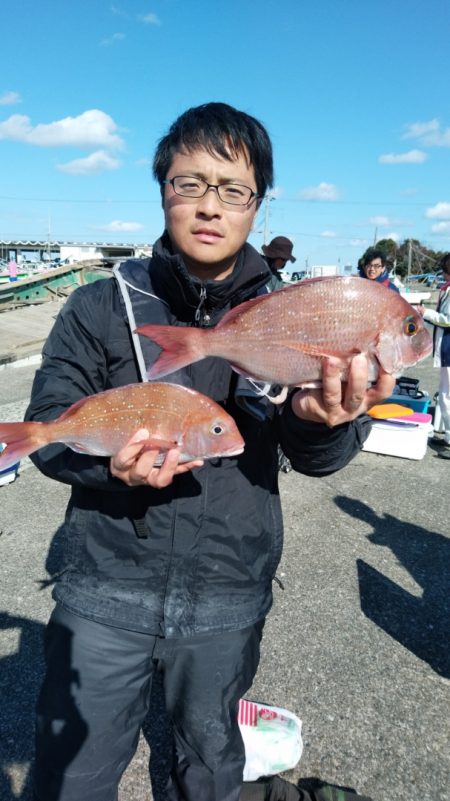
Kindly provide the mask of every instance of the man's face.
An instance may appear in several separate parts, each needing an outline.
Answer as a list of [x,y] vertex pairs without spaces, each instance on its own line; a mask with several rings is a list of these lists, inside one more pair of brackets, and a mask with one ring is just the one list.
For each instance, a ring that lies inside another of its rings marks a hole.
[[[238,252],[247,239],[259,206],[254,197],[247,206],[232,205],[221,201],[215,189],[209,189],[202,198],[190,198],[177,195],[169,183],[164,186],[163,203],[166,228],[175,251],[181,254],[190,273],[204,280],[225,278],[233,269]],[[242,153],[233,161],[225,160],[202,149],[191,152],[176,152],[166,178],[170,180],[176,176],[188,176],[199,177],[214,185],[231,182],[245,186],[256,192],[256,182],[253,168]]]
[[375,280],[383,272],[384,268],[382,262],[380,258],[376,258],[364,266],[364,271],[368,279]]

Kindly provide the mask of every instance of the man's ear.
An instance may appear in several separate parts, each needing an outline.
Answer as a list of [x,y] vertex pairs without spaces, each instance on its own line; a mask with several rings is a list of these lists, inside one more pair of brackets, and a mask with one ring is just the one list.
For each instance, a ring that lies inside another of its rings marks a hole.
[[261,204],[259,203],[257,204],[255,204],[255,210],[252,221],[251,226],[251,230],[254,230],[254,228],[259,209]]

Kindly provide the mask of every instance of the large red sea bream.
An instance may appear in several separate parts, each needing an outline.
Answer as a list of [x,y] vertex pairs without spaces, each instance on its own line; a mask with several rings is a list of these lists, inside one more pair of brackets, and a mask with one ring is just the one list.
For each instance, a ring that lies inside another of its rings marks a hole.
[[146,428],[151,436],[144,444],[145,450],[156,449],[162,451],[157,463],[162,463],[166,450],[176,447],[181,449],[180,462],[223,456],[237,455],[243,451],[244,442],[233,419],[216,403],[199,392],[178,385],[161,382],[128,385],[87,397],[74,404],[55,420],[48,422],[22,422],[0,423],[0,442],[7,446],[0,455],[0,470],[6,469],[17,461],[44,446],[56,442],[64,443],[75,451],[100,456],[111,456],[120,450],[139,429]]
[[162,348],[162,352],[148,373],[150,378],[164,376],[180,368],[209,356],[221,357],[229,361],[235,371],[253,379],[288,386],[299,386],[320,381],[322,360],[327,356],[337,357],[342,363],[342,377],[344,381],[350,360],[357,353],[367,354],[369,362],[369,381],[376,380],[379,364],[387,372],[396,376],[428,355],[432,349],[432,341],[420,315],[401,295],[378,283],[356,277],[332,277],[307,280],[243,303],[226,314],[215,328],[208,329],[150,325],[145,325],[137,329],[138,333],[148,336]]

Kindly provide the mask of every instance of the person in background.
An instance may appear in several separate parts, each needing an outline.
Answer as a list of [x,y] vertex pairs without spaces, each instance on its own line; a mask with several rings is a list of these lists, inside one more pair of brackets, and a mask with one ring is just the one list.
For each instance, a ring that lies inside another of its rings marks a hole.
[[261,249],[271,272],[271,278],[266,287],[271,291],[281,288],[284,284],[283,279],[280,273],[284,268],[288,260],[293,263],[297,260],[292,254],[293,248],[293,243],[287,237],[281,236],[277,236],[267,245],[263,245]]
[[19,279],[17,279],[18,268],[17,263],[15,259],[11,259],[8,264],[9,281],[11,282],[15,282]]
[[[199,390],[221,404],[235,420],[246,443],[242,455],[179,464],[180,448],[170,448],[158,467],[159,450],[145,448],[150,432],[139,429],[122,450],[110,458],[77,452],[59,443],[42,448],[31,457],[44,475],[72,486],[65,524],[67,558],[54,589],[56,604],[45,635],[46,670],[37,709],[34,799],[38,801],[117,801],[119,781],[137,748],[141,726],[148,712],[153,675],[162,675],[166,709],[173,725],[172,765],[165,798],[169,801],[239,801],[246,757],[237,718],[239,700],[250,688],[258,666],[265,618],[272,606],[272,586],[282,550],[283,528],[278,486],[277,445],[282,444],[296,471],[319,478],[346,466],[359,451],[371,428],[367,409],[392,393],[394,379],[381,370],[376,385],[368,389],[368,360],[360,353],[351,362],[347,384],[341,384],[339,364],[332,358],[323,359],[323,387],[291,391],[283,406],[276,408],[222,358],[207,358],[178,371],[173,378],[179,384]],[[273,183],[272,144],[260,121],[221,102],[188,109],[172,125],[157,147],[152,169],[160,188],[165,227],[149,259],[132,259],[114,268],[112,278],[80,287],[67,300],[44,347],[42,363],[35,376],[27,420],[52,420],[75,402],[100,391],[147,380],[147,369],[155,362],[160,348],[135,330],[148,323],[204,327],[215,327],[229,309],[266,292],[269,270],[263,258],[246,242],[266,191]]]
[[[289,259],[293,264],[296,260],[292,253],[293,249],[293,243],[287,237],[279,236],[272,239],[271,243],[262,246],[263,254],[271,272],[270,280],[266,285],[267,291],[275,291],[282,288],[285,284],[281,275],[281,272]],[[278,458],[279,470],[285,473],[291,472],[292,468],[290,461],[283,452],[280,446],[278,446]]]
[[386,258],[384,252],[381,250],[372,249],[367,251],[363,258],[362,264],[359,268],[359,272],[361,277],[373,280],[384,285],[399,293],[399,289],[389,277],[389,275],[386,264]]
[[441,258],[440,265],[445,281],[440,290],[436,310],[429,309],[422,305],[414,307],[422,314],[424,320],[430,323],[434,326],[433,334],[434,346],[433,350],[435,366],[440,368],[440,373],[438,395],[438,409],[436,410],[434,427],[436,432],[443,430],[443,440],[436,435],[433,440],[436,444],[441,444],[444,448],[436,454],[441,458],[450,459],[450,251]]

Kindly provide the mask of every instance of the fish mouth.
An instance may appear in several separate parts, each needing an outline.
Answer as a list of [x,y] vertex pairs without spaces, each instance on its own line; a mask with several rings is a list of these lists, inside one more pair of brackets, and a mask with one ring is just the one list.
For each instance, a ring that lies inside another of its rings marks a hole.
[[[203,460],[222,458],[237,456],[243,453],[244,449],[244,446],[240,446],[239,448],[231,448],[227,450],[224,450],[218,453],[203,454],[199,454],[195,455],[184,453],[180,454],[179,464],[190,461]],[[162,457],[160,463],[162,463],[163,459]]]
[[222,453],[221,456],[225,457],[232,456],[236,456],[242,454],[244,451],[244,446],[241,446],[241,447],[228,450]]
[[244,450],[244,446],[240,446],[238,447],[234,447],[227,449],[225,449],[219,453],[211,454],[207,456],[199,457],[198,458],[208,459],[221,458],[233,457],[242,454]]

